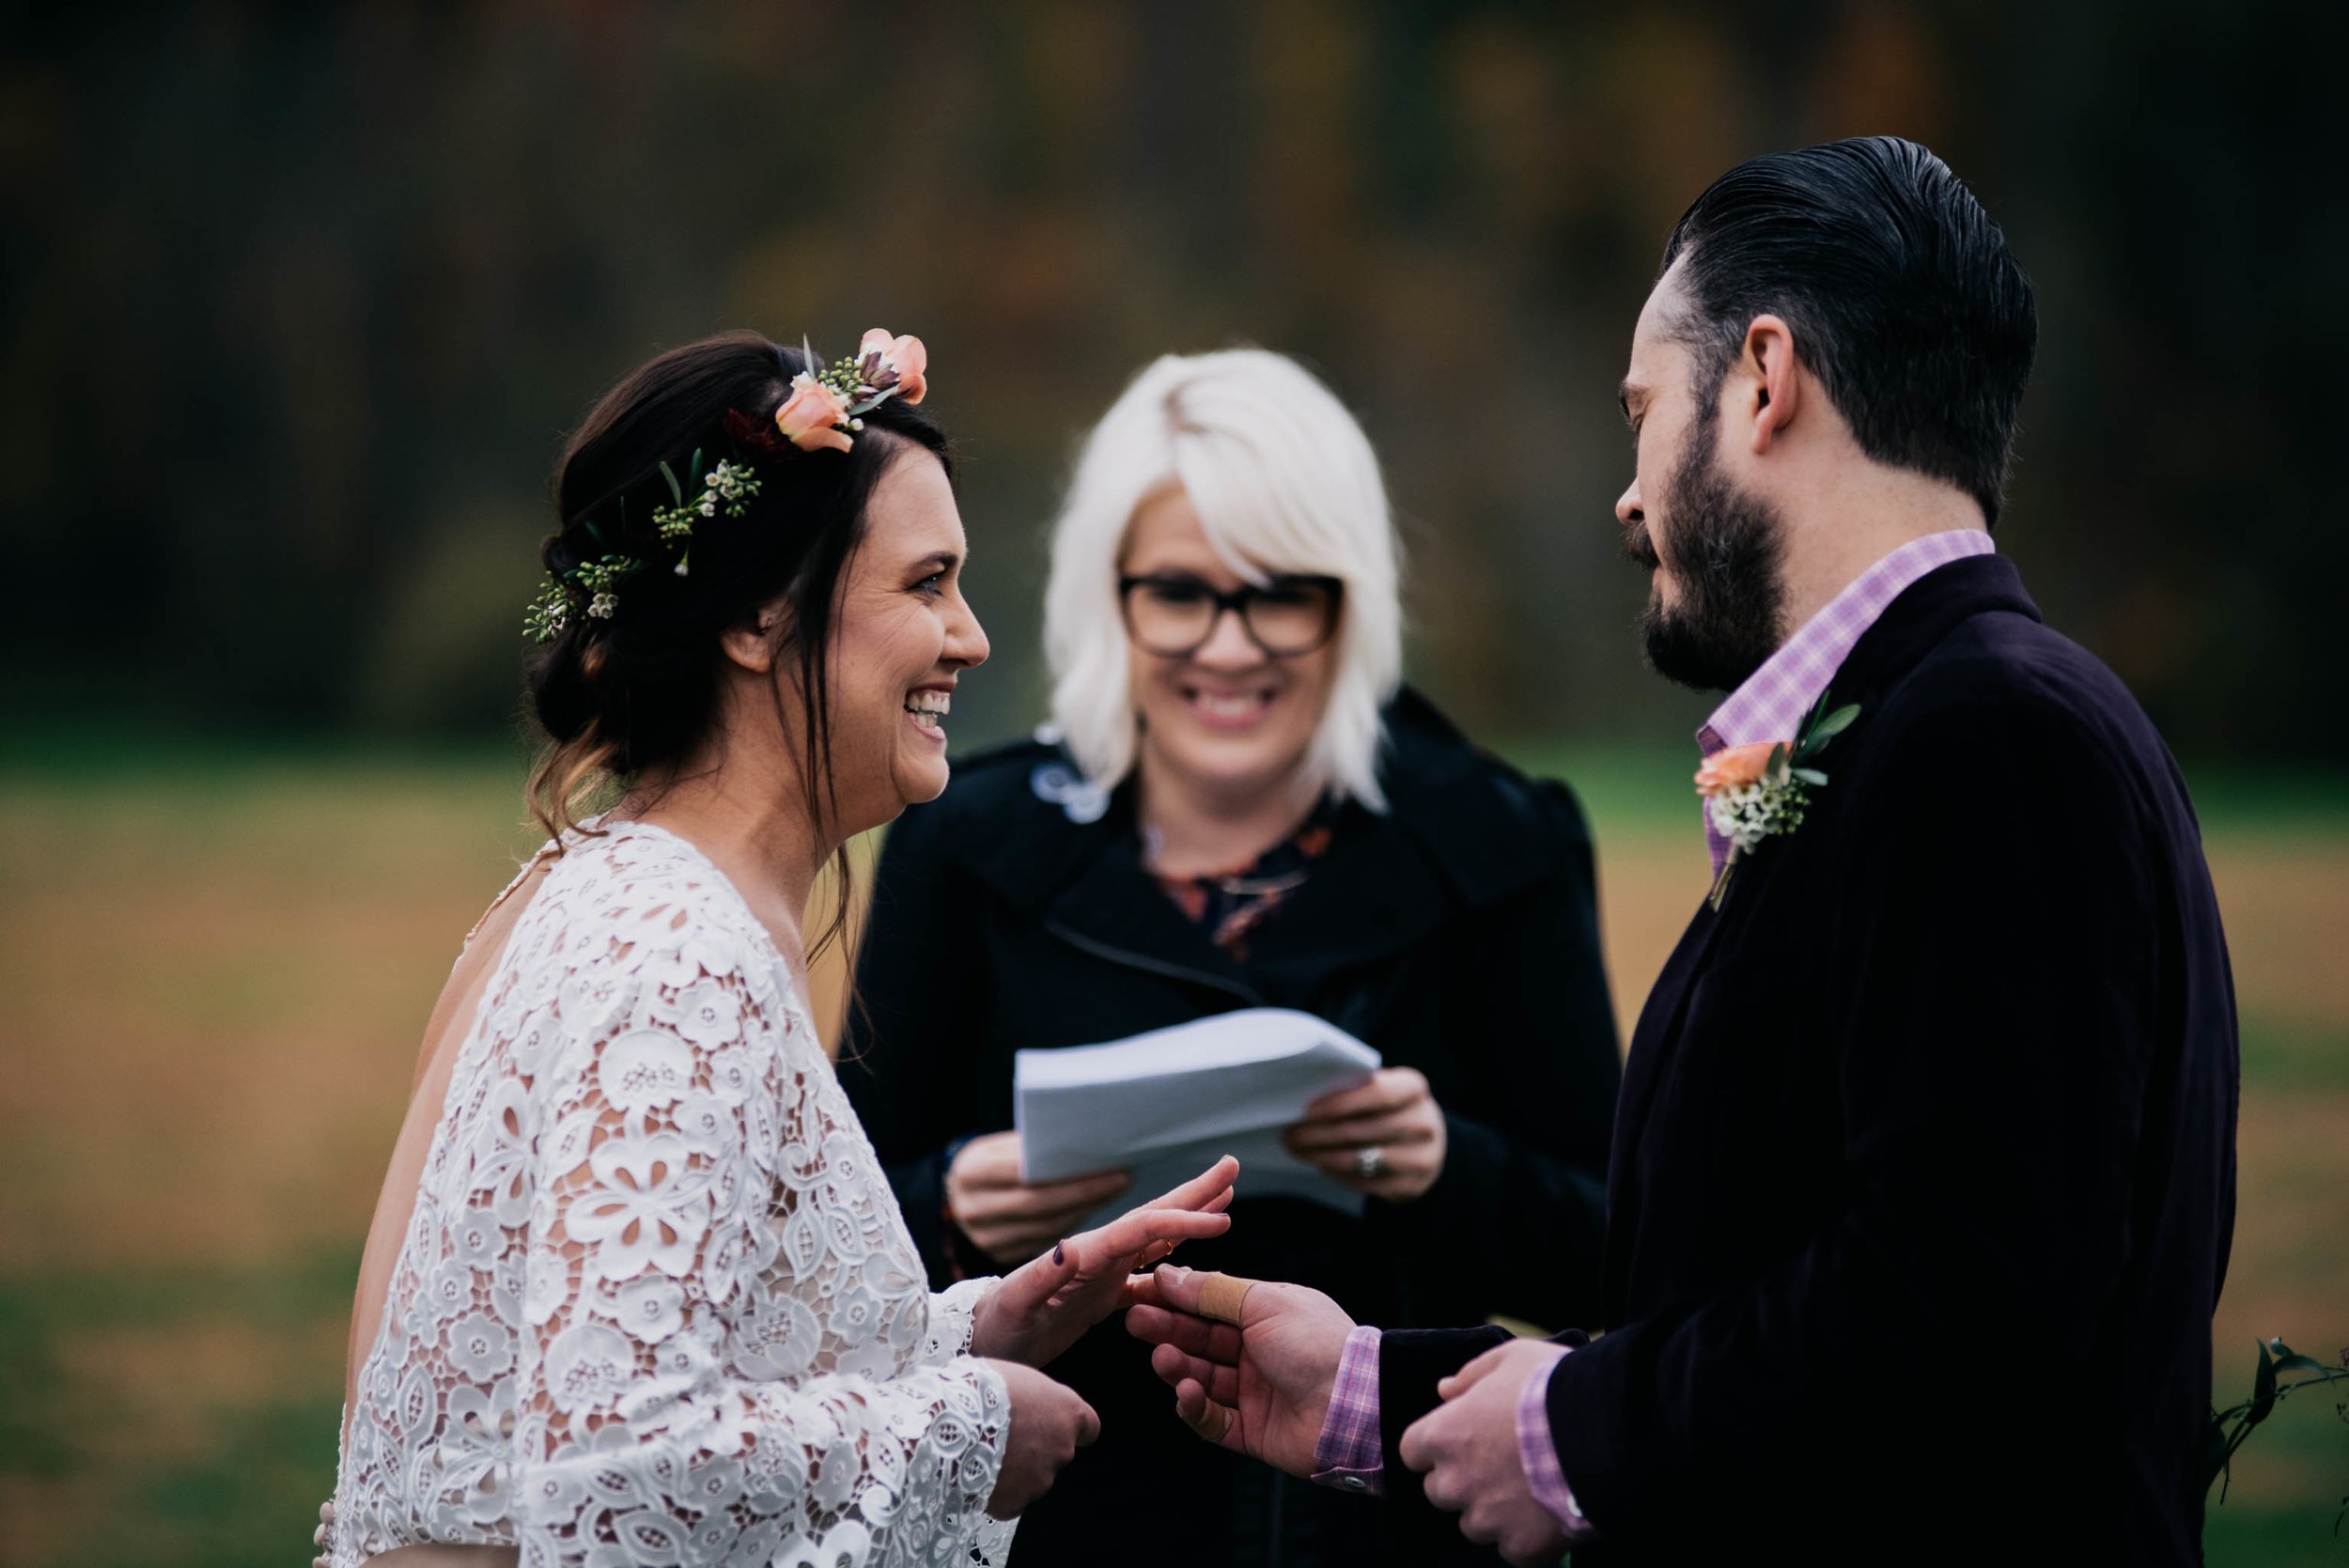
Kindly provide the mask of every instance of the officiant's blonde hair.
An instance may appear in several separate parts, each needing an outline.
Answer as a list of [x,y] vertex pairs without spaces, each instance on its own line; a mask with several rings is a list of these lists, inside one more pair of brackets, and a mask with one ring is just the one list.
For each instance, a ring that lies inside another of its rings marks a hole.
[[1215,552],[1242,579],[1260,585],[1278,573],[1328,575],[1344,582],[1335,679],[1304,766],[1320,790],[1385,810],[1377,770],[1383,739],[1382,708],[1401,680],[1399,550],[1377,458],[1359,424],[1330,391],[1294,360],[1263,349],[1242,349],[1192,356],[1165,355],[1142,371],[1087,437],[1054,531],[1045,609],[1046,650],[1053,678],[1052,713],[1070,752],[1090,783],[1112,788],[1131,772],[1138,748],[1138,722],[1130,699],[1129,645],[1120,612],[1117,580],[1130,523],[1142,504],[1173,485],[1184,489]]

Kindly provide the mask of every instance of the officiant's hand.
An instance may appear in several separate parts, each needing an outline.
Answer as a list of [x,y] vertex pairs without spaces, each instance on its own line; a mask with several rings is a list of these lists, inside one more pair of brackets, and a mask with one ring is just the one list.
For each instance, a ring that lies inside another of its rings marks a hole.
[[1357,1325],[1334,1300],[1320,1292],[1294,1284],[1262,1281],[1251,1283],[1240,1305],[1238,1327],[1200,1316],[1202,1288],[1212,1274],[1167,1265],[1128,1289],[1128,1330],[1152,1346],[1151,1367],[1175,1391],[1177,1415],[1195,1431],[1228,1449],[1252,1455],[1293,1475],[1310,1476],[1344,1345]]
[[1556,1517],[1532,1494],[1516,1432],[1518,1403],[1531,1378],[1548,1377],[1566,1349],[1556,1343],[1520,1338],[1486,1351],[1437,1386],[1442,1404],[1406,1428],[1397,1449],[1404,1465],[1424,1474],[1424,1496],[1433,1506],[1461,1514],[1461,1531],[1472,1542],[1497,1545],[1506,1561],[1524,1564],[1555,1562],[1569,1544]]
[[1131,1188],[1131,1172],[1112,1171],[1045,1184],[1029,1185],[1020,1180],[1020,1145],[1018,1132],[1005,1131],[971,1139],[957,1153],[944,1178],[949,1213],[956,1223],[986,1255],[1007,1267],[1031,1260],[1066,1235],[1077,1222]]
[[1365,1083],[1324,1095],[1307,1106],[1304,1118],[1283,1131],[1283,1143],[1290,1153],[1312,1163],[1347,1188],[1391,1202],[1408,1202],[1425,1193],[1442,1172],[1447,1146],[1446,1121],[1423,1073],[1408,1066],[1380,1069]]
[[1202,1174],[1101,1227],[1064,1238],[1050,1251],[1005,1276],[973,1313],[972,1354],[1041,1366],[1055,1358],[1087,1330],[1126,1303],[1129,1276],[1156,1265],[1185,1240],[1221,1234],[1231,1225],[1226,1209],[1239,1165],[1228,1155]]

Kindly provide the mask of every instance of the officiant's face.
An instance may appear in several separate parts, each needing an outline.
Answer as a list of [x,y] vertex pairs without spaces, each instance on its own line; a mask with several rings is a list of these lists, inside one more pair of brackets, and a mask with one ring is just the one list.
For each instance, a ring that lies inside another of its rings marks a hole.
[[1719,462],[1721,380],[1688,339],[1688,301],[1682,291],[1679,263],[1654,288],[1638,322],[1620,400],[1635,439],[1635,477],[1615,505],[1626,553],[1651,573],[1651,598],[1641,622],[1646,654],[1659,675],[1699,690],[1733,690],[1753,673],[1781,641],[1783,527],[1770,502],[1737,486]]
[[[1183,657],[1154,653],[1128,631],[1130,698],[1141,724],[1141,744],[1148,761],[1220,796],[1238,800],[1286,786],[1306,758],[1327,706],[1337,669],[1334,635],[1311,652],[1274,658],[1251,638],[1237,613],[1220,613],[1206,642]],[[1235,592],[1246,582],[1214,550],[1186,492],[1178,485],[1159,492],[1138,507],[1128,530],[1119,571],[1128,577],[1195,581],[1218,592]]]

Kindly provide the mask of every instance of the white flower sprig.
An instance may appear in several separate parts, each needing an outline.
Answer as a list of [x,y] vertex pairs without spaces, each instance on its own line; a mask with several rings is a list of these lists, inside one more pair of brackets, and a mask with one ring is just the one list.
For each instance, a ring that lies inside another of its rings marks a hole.
[[1824,693],[1792,741],[1764,741],[1728,748],[1706,759],[1695,779],[1710,827],[1731,845],[1707,902],[1719,912],[1736,864],[1768,838],[1791,833],[1801,826],[1811,800],[1809,791],[1828,784],[1828,775],[1807,764],[1860,714],[1859,706],[1851,704],[1829,713]]
[[[681,577],[689,575],[691,543],[695,523],[722,515],[737,520],[746,516],[750,500],[760,492],[761,483],[756,472],[747,464],[721,459],[704,472],[704,453],[697,448],[687,461],[687,479],[681,481],[666,460],[657,466],[671,493],[672,505],[655,509],[651,519],[661,542],[681,547],[673,572]],[[525,615],[524,632],[538,644],[552,641],[566,629],[575,610],[593,619],[611,619],[619,606],[618,585],[647,564],[637,556],[608,552],[598,560],[581,563],[557,575],[544,586]],[[687,500],[687,485],[700,486],[698,494]],[[593,520],[585,525],[590,537],[599,537]],[[620,516],[626,520],[626,498],[619,503]]]
[[721,459],[705,474],[701,473],[702,453],[697,449],[689,463],[689,479],[703,486],[698,497],[688,503],[684,487],[665,460],[659,467],[672,492],[673,505],[656,509],[652,519],[663,542],[685,544],[673,569],[677,576],[689,576],[691,541],[694,520],[712,519],[722,511],[729,518],[739,519],[745,515],[749,500],[759,492],[760,481],[751,468]]

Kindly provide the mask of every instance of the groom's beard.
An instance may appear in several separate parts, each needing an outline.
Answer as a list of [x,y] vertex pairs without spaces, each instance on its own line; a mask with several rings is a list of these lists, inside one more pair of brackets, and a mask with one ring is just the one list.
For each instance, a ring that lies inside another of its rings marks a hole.
[[[1680,602],[1668,609],[1655,589],[1640,621],[1647,659],[1655,671],[1674,682],[1699,691],[1733,691],[1751,675],[1783,641],[1782,521],[1769,503],[1734,488],[1714,459],[1711,423],[1692,430],[1666,499],[1672,510],[1672,568]],[[1625,535],[1625,552],[1655,570],[1659,561],[1643,523]]]

